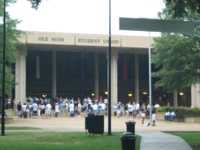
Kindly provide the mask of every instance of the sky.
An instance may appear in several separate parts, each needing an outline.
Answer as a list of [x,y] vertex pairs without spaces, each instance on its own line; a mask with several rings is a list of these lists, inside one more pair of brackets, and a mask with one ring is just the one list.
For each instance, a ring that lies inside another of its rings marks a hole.
[[[37,10],[31,8],[31,4],[26,0],[17,0],[17,3],[11,5],[8,9],[9,13],[13,19],[17,19],[21,21],[17,26],[18,29],[26,31],[34,31],[53,32],[76,33],[101,34],[108,34],[108,0],[43,0],[41,4]],[[119,17],[144,18],[158,18],[158,12],[164,8],[163,0],[112,0],[112,34],[123,35],[147,35],[147,32],[125,31],[119,31]]]

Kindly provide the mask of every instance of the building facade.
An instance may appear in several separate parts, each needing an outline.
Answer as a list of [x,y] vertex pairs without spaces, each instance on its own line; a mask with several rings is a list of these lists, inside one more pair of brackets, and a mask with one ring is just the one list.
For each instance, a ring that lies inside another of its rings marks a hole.
[[[61,96],[72,97],[82,97],[93,96],[97,98],[102,97],[106,97],[107,93],[107,61],[108,41],[108,37],[104,35],[74,34],[42,32],[26,32],[19,38],[20,44],[16,52],[16,61],[15,74],[16,72],[15,97],[16,101],[25,101],[27,96],[41,96],[42,94],[46,94],[51,97]],[[111,91],[112,103],[116,103],[118,101],[126,102],[130,100],[132,101],[148,103],[148,49],[154,40],[147,37],[125,36],[113,36],[112,38],[111,87]],[[200,106],[199,100],[200,96],[200,85],[193,85],[190,92],[191,96],[189,104],[193,107]],[[155,101],[162,101],[166,98],[165,103],[173,98],[167,96],[161,92],[158,91],[154,96]],[[188,97],[184,98],[180,98],[188,101]],[[174,103],[172,99],[170,103]]]

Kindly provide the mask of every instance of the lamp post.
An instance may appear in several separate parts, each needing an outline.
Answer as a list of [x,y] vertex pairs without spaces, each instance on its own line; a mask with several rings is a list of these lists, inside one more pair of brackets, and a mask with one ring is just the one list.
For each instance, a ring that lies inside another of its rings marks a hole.
[[3,3],[4,8],[3,9],[3,45],[2,60],[2,101],[1,105],[2,103],[1,118],[1,135],[4,136],[5,134],[5,57],[6,41],[6,0],[4,0]]
[[111,0],[109,0],[109,34],[108,49],[108,58],[107,56],[108,60],[108,135],[111,135],[112,134],[111,127],[111,114],[112,116],[111,111],[111,58],[112,60],[111,53],[112,49],[111,40]]

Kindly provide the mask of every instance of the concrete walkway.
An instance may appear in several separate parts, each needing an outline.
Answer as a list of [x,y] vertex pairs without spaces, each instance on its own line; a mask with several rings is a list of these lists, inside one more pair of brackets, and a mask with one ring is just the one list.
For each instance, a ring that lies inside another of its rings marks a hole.
[[141,144],[141,150],[192,150],[192,149],[184,140],[179,137],[170,134],[159,132],[151,132],[147,133],[140,133],[138,134],[142,137]]

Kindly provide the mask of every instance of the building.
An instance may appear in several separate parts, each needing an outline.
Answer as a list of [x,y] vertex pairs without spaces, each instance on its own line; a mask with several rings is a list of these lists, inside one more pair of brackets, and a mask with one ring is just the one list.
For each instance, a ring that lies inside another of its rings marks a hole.
[[[108,39],[106,35],[73,34],[62,33],[32,32],[26,32],[19,38],[20,44],[16,52],[16,68],[15,66],[16,73],[15,96],[16,101],[25,101],[27,96],[41,96],[42,94],[46,94],[51,97],[62,96],[72,97],[76,96],[83,97],[90,96],[101,97],[105,97],[107,93],[107,61]],[[112,36],[112,69],[111,77],[112,86],[111,91],[112,102],[115,103],[119,100],[122,101],[132,101],[148,103],[148,49],[153,41],[153,40],[148,37],[124,36]],[[200,106],[199,97],[200,99],[200,85],[195,85],[184,95],[183,93],[179,99],[185,99],[187,105]],[[163,98],[167,100],[174,99],[158,90],[157,91],[154,97],[155,101],[160,99],[162,102]],[[191,94],[191,101],[188,103],[188,98]]]

